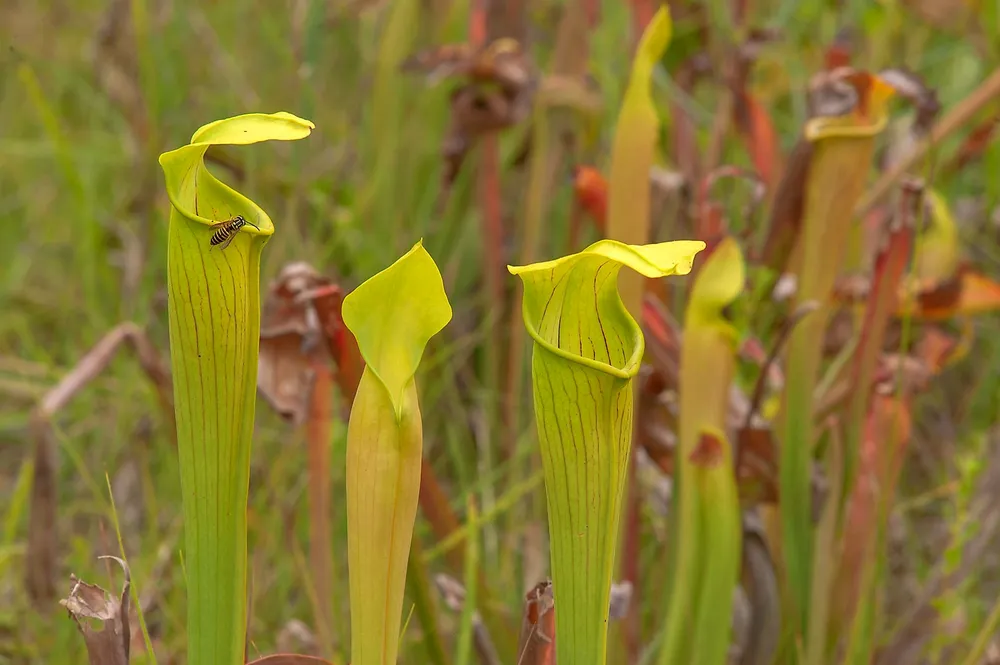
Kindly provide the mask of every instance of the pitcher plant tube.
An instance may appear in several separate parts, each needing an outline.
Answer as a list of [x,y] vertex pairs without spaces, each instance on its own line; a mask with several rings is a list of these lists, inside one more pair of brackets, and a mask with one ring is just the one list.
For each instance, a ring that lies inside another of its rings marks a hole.
[[732,448],[725,434],[730,390],[736,366],[737,330],[723,317],[723,312],[743,291],[745,268],[740,248],[734,239],[726,238],[714,250],[697,273],[686,310],[680,372],[680,425],[672,509],[671,570],[664,638],[659,664],[688,663],[715,665],[724,664],[729,641],[731,600],[740,567],[741,529]]
[[[842,267],[852,225],[853,211],[867,179],[876,137],[887,124],[886,104],[893,90],[877,76],[845,69],[832,72],[826,86],[849,84],[856,89],[858,104],[849,114],[813,117],[805,126],[804,139],[813,145],[804,190],[801,245],[802,257],[798,274],[797,303],[816,302],[820,307],[795,327],[787,345],[786,364],[788,371],[779,426],[781,438],[780,480],[782,553],[788,589],[787,625],[797,640],[807,631],[814,582],[812,574],[813,536],[811,478],[816,437],[814,391],[821,370],[822,342],[832,308],[830,304],[834,283]],[[849,485],[857,452],[849,449],[845,451],[845,482]],[[813,623],[821,632],[807,638],[825,644],[825,623]],[[819,592],[825,596],[829,581],[818,580]],[[843,488],[837,487],[835,501],[842,502]],[[823,94],[825,86],[814,92]]]
[[699,241],[683,241],[646,245],[630,245],[604,239],[575,254],[551,261],[508,269],[524,281],[523,319],[533,343],[532,380],[536,421],[541,449],[548,511],[554,591],[560,610],[556,615],[557,662],[579,665],[603,665],[606,661],[608,607],[620,510],[630,450],[633,412],[633,382],[644,354],[642,330],[624,306],[618,291],[618,274],[624,265],[650,279],[689,273],[695,256],[706,245]]
[[343,320],[356,339],[366,364],[353,404],[348,427],[347,464],[348,553],[353,665],[391,665],[396,663],[406,574],[419,493],[422,451],[422,426],[415,375],[427,342],[451,320],[452,312],[438,267],[419,241],[411,250],[386,269],[367,280],[343,300]]
[[203,158],[211,145],[244,145],[270,140],[297,140],[309,136],[313,123],[283,112],[274,114],[247,114],[218,121],[199,128],[189,144],[159,156],[171,207],[168,236],[168,317],[184,521],[188,604],[187,628],[188,662],[192,665],[238,665],[243,663],[246,622],[247,527],[246,522],[251,441],[254,424],[260,319],[259,271],[261,251],[275,229],[268,215],[255,203],[215,178],[207,169]]

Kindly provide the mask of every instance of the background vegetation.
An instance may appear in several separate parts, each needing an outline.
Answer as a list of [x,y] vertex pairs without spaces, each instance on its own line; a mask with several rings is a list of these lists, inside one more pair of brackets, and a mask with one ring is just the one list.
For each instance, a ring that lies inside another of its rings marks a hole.
[[[441,0],[234,2],[45,0],[0,6],[0,381],[0,663],[85,663],[86,655],[76,628],[37,578],[25,585],[29,548],[36,441],[47,436],[55,455],[57,557],[51,575],[65,596],[70,572],[113,589],[99,556],[119,551],[107,475],[126,552],[159,664],[182,662],[186,640],[179,478],[172,422],[148,370],[166,353],[166,199],[156,158],[210,120],[245,112],[289,110],[316,123],[309,141],[212,152],[216,172],[268,210],[277,230],[264,253],[262,282],[266,287],[290,261],[305,261],[347,291],[394,260],[420,238],[441,269],[454,311],[454,322],[430,344],[420,371],[425,457],[460,521],[473,501],[480,514],[475,555],[492,584],[479,609],[517,627],[526,591],[548,574],[544,502],[528,380],[518,375],[529,354],[511,355],[521,322],[514,304],[517,285],[502,266],[575,252],[599,235],[573,185],[572,164],[593,164],[607,173],[612,133],[628,75],[644,3],[605,2],[588,25],[589,40],[555,48],[563,11],[587,14],[598,2],[525,2],[523,36],[537,70],[574,75],[586,65],[588,92],[551,117],[552,140],[573,136],[551,174],[530,187],[530,160],[521,159],[529,134],[539,146],[537,113],[473,147],[446,198],[440,193],[448,171],[449,87],[400,66],[410,54],[441,44],[466,42],[478,29],[468,3]],[[919,74],[946,112],[963,104],[1000,65],[1000,12],[995,3],[942,0],[874,2],[710,2],[699,12],[677,4],[673,41],[653,77],[653,97],[668,119],[659,145],[663,164],[694,193],[710,167],[728,163],[758,171],[768,158],[731,117],[734,51],[757,28],[776,32],[756,48],[747,89],[768,117],[782,153],[789,154],[807,118],[805,89],[839,43],[859,70],[905,67]],[[1000,591],[997,527],[1000,492],[1000,317],[987,313],[950,327],[973,326],[968,348],[918,397],[908,452],[888,527],[886,600],[880,642],[891,646],[905,627],[922,637],[909,662],[966,654]],[[333,563],[320,581],[310,560],[308,428],[290,424],[260,400],[252,456],[249,510],[250,616],[248,657],[283,650],[322,653],[344,663],[348,637],[344,488],[346,413],[343,400],[331,399],[334,416],[327,459]],[[1000,142],[992,139],[1000,112],[997,87],[930,152],[931,161],[918,170],[952,207],[962,256],[985,275],[1000,279]],[[640,501],[637,560],[651,578],[634,592],[642,644],[652,642],[663,626],[664,594],[656,570],[667,549],[661,477],[653,464],[640,464],[634,486]],[[69,401],[48,393],[109,330],[134,321],[140,364],[122,353]],[[440,518],[418,517],[416,539],[424,550],[426,573],[464,574],[453,555],[467,545],[458,538],[441,544]],[[755,244],[765,237],[767,215],[748,216],[746,186],[719,195],[735,234]],[[694,237],[695,227],[674,221],[691,201],[668,185],[666,206],[653,221],[654,241]],[[402,641],[401,663],[427,663],[427,627],[411,620]],[[899,104],[877,148],[880,160],[917,113]],[[737,307],[735,319],[746,337],[752,319],[766,348],[773,347],[774,329]],[[440,608],[441,633],[453,639],[463,614]],[[741,362],[736,382],[750,391],[760,371],[753,362]],[[136,635],[133,663],[149,662]],[[683,79],[696,71],[703,79],[696,87]]]

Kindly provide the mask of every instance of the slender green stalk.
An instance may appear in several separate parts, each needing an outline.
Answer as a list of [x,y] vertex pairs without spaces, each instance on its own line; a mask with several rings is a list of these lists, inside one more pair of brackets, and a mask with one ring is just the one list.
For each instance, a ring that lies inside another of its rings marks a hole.
[[[456,665],[469,665],[473,652],[473,644],[474,618],[476,613],[479,558],[479,532],[476,528],[466,540],[464,580],[466,594],[463,603],[456,646]],[[476,525],[480,523],[474,500],[470,495],[467,501],[467,520],[469,524]]]
[[1000,627],[1000,597],[995,602],[987,619],[976,636],[975,641],[966,658],[962,660],[962,665],[974,665],[983,662],[983,655],[995,635]]
[[[826,503],[816,534],[817,544],[812,565],[811,592],[812,606],[809,610],[806,647],[806,665],[824,665],[827,661],[827,641],[831,587],[836,575],[838,555],[837,548],[839,527],[841,520],[841,502],[829,499]],[[836,434],[831,434],[828,450],[828,468],[830,487],[838,487],[842,484],[843,466],[843,443]]]
[[424,645],[427,651],[428,662],[434,665],[447,665],[451,662],[444,645],[438,620],[438,610],[435,601],[420,539],[416,537],[412,539],[406,584],[409,596],[413,599],[415,611],[422,627]]

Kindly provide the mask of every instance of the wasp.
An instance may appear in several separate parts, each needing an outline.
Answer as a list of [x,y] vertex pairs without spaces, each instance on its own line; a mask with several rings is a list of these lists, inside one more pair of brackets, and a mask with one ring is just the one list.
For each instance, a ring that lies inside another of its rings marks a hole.
[[239,230],[244,226],[249,225],[258,230],[258,226],[248,221],[242,215],[237,215],[229,219],[212,224],[209,228],[216,229],[210,240],[210,245],[213,247],[219,246],[219,250],[225,250],[235,237]]

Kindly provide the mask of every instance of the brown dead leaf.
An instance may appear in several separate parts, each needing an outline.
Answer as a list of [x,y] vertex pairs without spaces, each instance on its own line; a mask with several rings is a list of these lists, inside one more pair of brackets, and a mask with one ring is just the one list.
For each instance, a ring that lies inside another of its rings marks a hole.
[[546,581],[538,584],[526,594],[518,651],[518,664],[523,665],[555,665],[555,615],[552,582]]
[[916,303],[904,303],[897,315],[902,316],[911,315],[916,319],[928,321],[940,321],[952,318],[996,311],[1000,308],[1000,284],[978,271],[968,266],[962,266],[955,277],[921,289],[916,298]]
[[740,491],[741,502],[752,504],[757,503],[771,504],[778,502],[778,454],[773,433],[769,427],[759,426],[747,426],[738,432],[737,445],[738,454],[736,471],[738,487]]
[[907,100],[915,107],[916,115],[912,131],[919,136],[924,136],[929,132],[940,112],[941,106],[935,90],[927,85],[923,78],[917,74],[904,68],[890,68],[879,72],[879,77],[893,88],[899,96]]
[[[519,640],[517,665],[555,665],[555,602],[552,582],[547,580],[539,583],[526,593]],[[611,585],[610,593],[608,621],[622,620],[627,615],[633,592],[632,584],[627,581]]]
[[[671,151],[672,162],[678,166],[688,182],[697,182],[701,175],[703,167],[701,149],[698,140],[697,124],[686,105],[674,99],[671,103],[671,135],[669,143]],[[712,73],[712,61],[706,52],[698,52],[682,62],[677,69],[674,78],[679,89],[692,96],[696,86],[705,77]]]
[[[299,262],[285,265],[271,286],[262,311],[258,376],[258,388],[265,400],[281,415],[297,425],[304,423],[309,413],[310,401],[317,372],[328,369],[331,358],[338,360],[347,337],[340,315],[341,290],[307,264]],[[353,397],[353,389],[348,394]]]
[[442,185],[442,200],[447,195],[466,155],[480,137],[511,127],[527,117],[531,108],[537,77],[530,56],[516,39],[502,37],[480,47],[469,44],[448,44],[422,51],[408,58],[402,65],[404,71],[423,72],[431,83],[446,79],[459,79],[462,83],[451,91],[449,128],[443,143],[442,154],[447,162]]
[[[125,576],[123,588],[119,598],[112,597],[103,589],[72,576],[73,587],[68,597],[59,602],[65,607],[75,622],[85,641],[91,665],[128,665],[131,634],[129,623],[129,607],[130,573],[126,562],[114,556],[102,556],[101,559],[113,559],[121,565]],[[101,622],[99,630],[93,626],[92,619]]]

